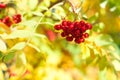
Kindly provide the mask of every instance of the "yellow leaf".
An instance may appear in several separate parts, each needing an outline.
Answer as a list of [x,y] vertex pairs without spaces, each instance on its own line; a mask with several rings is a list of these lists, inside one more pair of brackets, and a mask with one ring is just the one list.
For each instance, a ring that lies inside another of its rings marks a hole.
[[85,59],[89,57],[90,55],[90,50],[86,44],[82,44],[81,46],[82,56],[81,55],[82,59]]
[[11,31],[9,27],[4,24],[5,23],[0,22],[0,27],[1,27],[8,33],[12,32]]
[[120,71],[120,62],[116,60],[113,60],[112,63],[116,71]]
[[1,38],[0,41],[0,51],[4,51],[8,49],[7,48],[5,43]]

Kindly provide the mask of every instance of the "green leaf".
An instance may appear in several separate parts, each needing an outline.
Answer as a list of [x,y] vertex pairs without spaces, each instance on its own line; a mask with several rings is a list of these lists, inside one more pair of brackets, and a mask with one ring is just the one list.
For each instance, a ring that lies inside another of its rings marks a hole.
[[3,56],[2,52],[0,50],[0,62]]
[[99,63],[99,69],[101,70],[105,69],[106,66],[107,68],[108,63],[106,57],[105,56],[101,58],[100,59],[98,65]]
[[[110,46],[109,51],[112,55],[113,56],[120,60],[120,50],[117,44],[113,43],[110,45],[108,46]],[[108,51],[108,48],[107,49]]]
[[35,33],[31,31],[25,30],[18,30],[14,31],[10,34],[0,34],[0,36],[4,39],[9,39],[22,38],[30,38],[34,36],[41,37],[41,38],[45,38],[45,36],[44,35]]
[[106,67],[104,70],[99,71],[99,75],[98,76],[99,80],[107,80],[105,75],[107,71]]
[[15,55],[15,51],[10,51],[12,52],[6,53],[8,54],[4,56],[3,59],[4,62],[7,62],[13,59]]
[[82,59],[86,59],[86,58],[90,57],[90,50],[88,46],[84,44],[81,44],[81,46],[82,56],[81,54]]
[[95,27],[94,25],[93,29],[95,32],[99,32],[103,31],[105,26],[104,27],[104,23],[100,22],[102,23],[95,24]]
[[43,16],[43,14],[42,13],[38,11],[35,11],[31,13],[34,15],[39,16]]
[[[61,18],[62,16],[66,16],[64,9],[61,6],[58,6],[58,5],[51,9],[51,12],[56,14],[59,15]],[[53,14],[54,15],[54,14]],[[54,16],[53,17],[54,17]]]
[[61,20],[61,16],[59,14],[53,13],[52,13],[54,18],[58,20]]
[[40,49],[36,46],[32,44],[28,43],[28,47],[29,46],[33,48],[37,51],[40,52]]
[[111,39],[110,35],[105,34],[101,34],[99,35],[95,38],[95,42],[97,45],[98,46],[104,46],[112,44],[113,42],[112,37]]
[[48,7],[50,6],[50,0],[44,0],[44,5]]
[[100,3],[100,7],[103,8],[105,8],[108,2],[107,0],[103,1],[105,2]]
[[46,11],[44,15],[48,17],[51,17],[52,15],[52,14],[50,10],[47,11],[47,13]]
[[41,38],[46,38],[46,36],[41,34],[35,33],[34,32],[34,36]]
[[2,80],[6,79],[4,77],[4,74],[2,70],[0,70],[0,79]]
[[0,51],[4,51],[8,48],[7,47],[5,43],[1,38],[0,41]]
[[35,29],[34,28],[34,25],[37,24],[37,20],[36,22],[33,18],[32,20],[28,20],[20,23],[21,26],[24,26],[30,29],[31,30]]
[[26,30],[18,30],[14,31],[10,34],[4,34],[0,36],[3,36],[1,37],[5,39],[9,39],[22,38],[27,38],[32,36],[33,34]]
[[65,48],[72,54],[70,55],[74,55],[72,56],[79,54],[80,54],[81,50],[79,46],[77,45],[72,45],[74,44],[70,45],[71,44],[67,45],[67,47],[65,44],[64,48]]
[[112,63],[116,71],[120,71],[120,61],[116,60],[113,60]]
[[15,63],[15,67],[14,72],[18,75],[23,75],[25,73],[26,69],[26,63],[27,65],[26,57],[25,53],[23,51],[19,51],[18,53],[17,51]]
[[94,63],[97,57],[94,59],[92,57],[88,57],[87,59],[86,57],[86,64],[88,64],[88,65],[94,61]]
[[38,8],[39,10],[37,11],[41,11],[46,10],[47,12],[48,8],[45,6],[39,6]]
[[54,26],[54,24],[50,22],[42,22],[39,24],[45,24],[49,25]]
[[97,12],[96,14],[89,18],[88,21],[88,22],[93,23],[95,23],[98,18],[99,14]]
[[75,55],[73,56],[73,60],[75,64],[75,65],[80,66],[81,62],[79,55]]
[[11,48],[11,50],[21,50],[25,47],[26,43],[25,42],[22,42],[18,43]]
[[23,67],[21,66],[26,65],[27,62],[26,59],[25,53],[22,51],[20,51],[19,54],[17,54],[16,66],[19,67]]
[[38,0],[29,0],[28,3],[31,10],[34,10],[36,7],[38,3]]
[[0,52],[0,59],[2,56],[2,52]]

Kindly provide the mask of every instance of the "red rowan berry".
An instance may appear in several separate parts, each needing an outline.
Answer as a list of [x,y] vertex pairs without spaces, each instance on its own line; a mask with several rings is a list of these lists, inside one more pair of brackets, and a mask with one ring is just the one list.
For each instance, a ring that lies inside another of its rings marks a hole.
[[79,25],[84,26],[85,24],[85,23],[82,19],[79,23]]
[[86,23],[86,28],[88,29],[92,29],[92,25],[90,23]]
[[79,37],[81,33],[80,30],[76,30],[74,33],[74,37]]
[[82,26],[81,29],[82,32],[84,32],[88,29],[84,26]]
[[83,35],[86,39],[87,37],[88,39],[89,35],[88,33],[84,33]]
[[56,25],[54,27],[56,30],[60,30],[61,29],[61,25]]
[[54,41],[56,38],[56,34],[51,30],[47,30],[46,33],[47,36],[50,41]]
[[82,19],[79,23],[78,21],[73,22],[64,20],[65,21],[61,21],[63,22],[54,26],[54,27],[56,30],[60,30],[60,28],[63,32],[61,34],[62,37],[66,37],[66,40],[69,41],[73,41],[73,38],[75,42],[79,44],[80,43],[85,41],[85,38],[89,37],[89,34],[84,32],[87,32],[85,31],[92,28],[92,25],[89,23],[85,23]]
[[79,43],[84,42],[84,38],[77,38],[76,37],[75,42],[79,44]]
[[71,36],[69,36],[67,37],[66,38],[67,41],[72,41],[73,39],[73,37]]
[[12,23],[9,16],[7,16],[1,21],[9,27],[13,24]]
[[77,27],[75,26],[79,26],[79,22],[74,22],[74,26]]
[[67,36],[66,35],[65,32],[62,32],[61,35],[63,37]]
[[14,22],[17,23],[21,22],[21,15],[19,14],[17,14],[12,17]]
[[0,3],[0,8],[6,8],[6,4],[4,4]]
[[67,26],[67,21],[63,20],[62,22],[62,26]]
[[67,21],[67,26],[71,26],[69,25],[73,24],[71,21]]

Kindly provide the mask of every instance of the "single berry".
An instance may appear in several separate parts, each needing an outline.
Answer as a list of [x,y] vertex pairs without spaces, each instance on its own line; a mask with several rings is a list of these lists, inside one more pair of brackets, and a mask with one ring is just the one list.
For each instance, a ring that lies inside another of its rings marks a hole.
[[74,22],[74,26],[79,26],[79,22],[75,21],[77,22]]
[[81,33],[80,30],[76,30],[74,33],[74,37],[79,37]]
[[79,23],[79,25],[80,25],[84,26],[85,24],[85,23],[82,19]]
[[7,16],[1,21],[9,27],[13,24],[12,23],[9,16]]
[[60,30],[61,29],[61,25],[56,25],[54,27],[56,30]]
[[67,31],[68,27],[69,26],[63,26],[62,24],[61,28],[63,31]]
[[83,35],[86,39],[87,37],[88,39],[89,35],[88,33],[84,33]]
[[81,41],[79,42],[84,42],[85,39],[83,38],[78,39]]
[[79,27],[79,22],[74,22],[74,30],[77,30]]
[[19,14],[17,14],[13,16],[12,17],[15,23],[17,23],[21,22],[21,15]]
[[67,26],[71,26],[69,25],[73,24],[71,21],[67,21]]
[[62,22],[62,26],[67,26],[67,21],[63,20]]
[[82,32],[84,32],[88,29],[84,26],[82,26],[81,29]]
[[69,26],[68,30],[72,31],[74,28],[74,24],[73,24],[69,25]]
[[56,37],[55,33],[51,30],[47,30],[46,33],[47,36],[50,41],[54,41],[56,38]]
[[16,23],[18,23],[18,20],[16,19],[13,21]]
[[71,36],[69,36],[67,37],[66,38],[67,41],[72,41],[73,39],[73,37]]
[[0,8],[6,8],[6,4],[4,4],[0,3]]
[[21,18],[21,14],[17,14],[14,16],[18,16],[16,17]]
[[67,30],[65,31],[64,32],[67,37],[70,33],[70,31]]
[[3,19],[0,19],[0,21],[1,23]]
[[62,32],[61,35],[63,37],[67,36],[66,35],[65,32]]
[[9,28],[12,24],[12,22],[9,22],[5,24],[8,26]]
[[92,29],[92,25],[90,23],[86,23],[86,28],[88,29]]
[[10,19],[9,15],[8,17],[7,15],[4,19],[5,21],[9,21]]
[[81,43],[79,39],[77,38],[75,38],[75,42],[79,44],[80,43]]
[[77,38],[76,37],[75,42],[79,44],[79,43],[84,42],[84,38]]

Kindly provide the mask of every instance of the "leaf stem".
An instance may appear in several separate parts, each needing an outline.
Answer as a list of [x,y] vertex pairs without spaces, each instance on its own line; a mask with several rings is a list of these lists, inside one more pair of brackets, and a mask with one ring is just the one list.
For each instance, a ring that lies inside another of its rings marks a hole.
[[[59,2],[61,3],[58,3],[50,7],[39,20],[37,24],[35,24],[35,26],[33,30],[33,32],[35,32],[38,26],[42,20],[45,16],[45,13],[50,10],[51,10],[55,7],[61,5],[63,5],[63,2]],[[46,23],[45,21],[44,23]]]
[[[43,22],[41,23],[42,20],[45,16],[46,12],[52,9],[57,6],[62,5],[63,5],[64,2],[60,2],[52,6],[46,11],[45,12],[43,16],[39,19],[38,23],[34,25],[33,33],[34,32],[35,32],[37,28],[39,25],[40,24],[44,24],[42,23],[48,24],[47,22]],[[30,42],[32,38],[31,37],[27,40],[26,45],[27,46],[29,42]],[[50,24],[49,22],[49,25],[53,25],[54,24]]]

